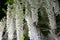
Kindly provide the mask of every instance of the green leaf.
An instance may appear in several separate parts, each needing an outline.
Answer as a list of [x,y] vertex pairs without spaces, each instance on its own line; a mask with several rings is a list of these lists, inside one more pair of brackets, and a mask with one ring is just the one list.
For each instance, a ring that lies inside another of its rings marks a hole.
[[14,1],[12,0],[7,0],[7,3],[6,1],[5,5],[9,4],[12,5]]
[[6,10],[2,8],[2,10],[5,14],[7,11]]
[[24,40],[25,37],[24,36],[20,39],[23,40]]

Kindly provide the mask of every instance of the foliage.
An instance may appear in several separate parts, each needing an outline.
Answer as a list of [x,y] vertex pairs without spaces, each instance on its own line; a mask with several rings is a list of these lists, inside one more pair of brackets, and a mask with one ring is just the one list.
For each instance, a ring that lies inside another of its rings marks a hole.
[[2,10],[5,14],[7,11],[3,8],[2,9]]
[[28,34],[27,33],[23,35],[21,40],[25,40],[23,39],[28,38]]
[[21,40],[24,40],[25,37],[23,35]]
[[7,3],[6,1],[5,5],[9,4],[12,5],[14,1],[12,0],[7,0]]

